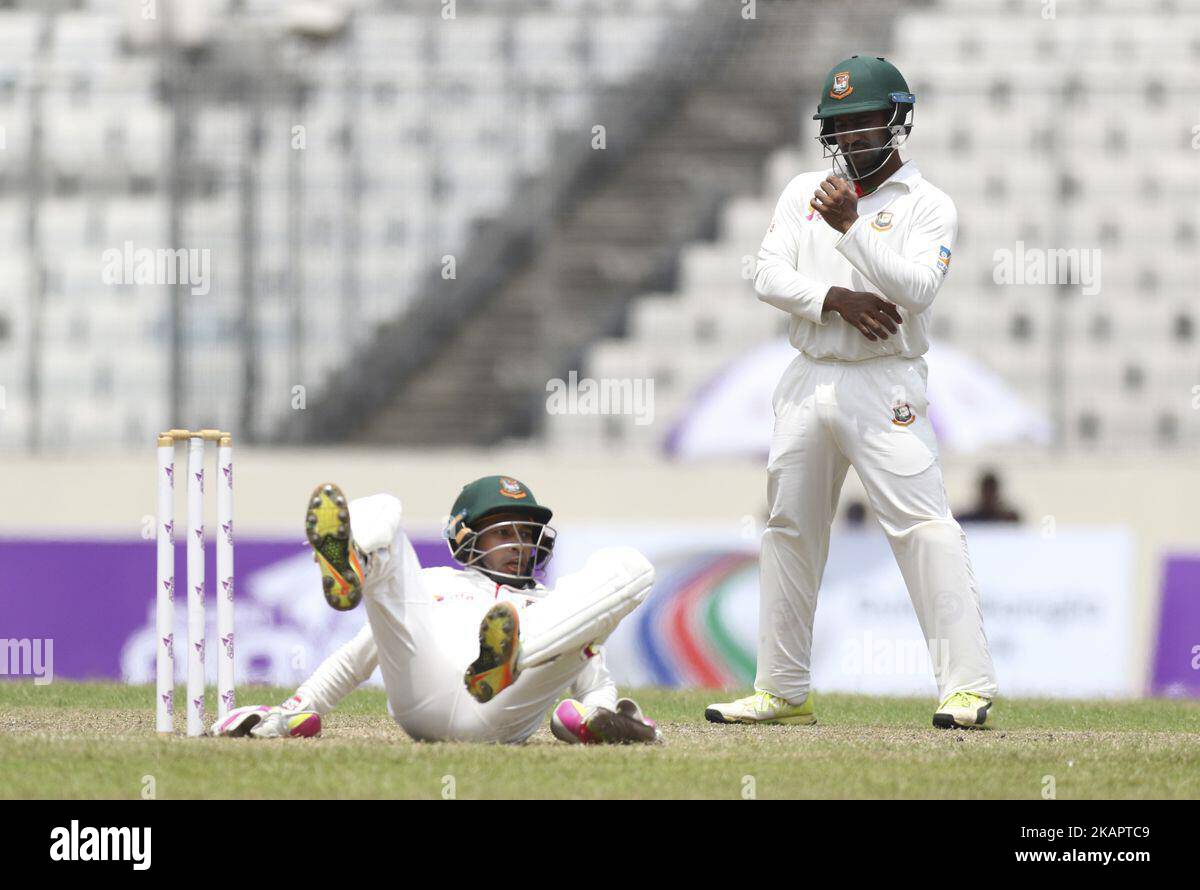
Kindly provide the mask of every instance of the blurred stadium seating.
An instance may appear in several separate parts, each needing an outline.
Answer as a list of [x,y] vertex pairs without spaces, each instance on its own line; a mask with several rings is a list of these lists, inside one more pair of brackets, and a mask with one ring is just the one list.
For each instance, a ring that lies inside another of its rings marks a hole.
[[[323,34],[297,27],[281,1],[160,2],[161,18],[147,23],[137,2],[10,2],[0,9],[0,238],[8,258],[0,274],[0,449],[66,451],[140,444],[170,417],[237,428],[245,440],[402,444],[489,443],[524,437],[555,447],[651,451],[712,372],[783,329],[784,317],[754,300],[746,272],[779,191],[791,176],[820,164],[809,120],[816,76],[849,48],[887,52],[920,96],[907,155],[956,200],[962,225],[953,274],[935,309],[935,336],[980,358],[1054,421],[1058,447],[1124,449],[1191,447],[1200,429],[1191,389],[1198,376],[1193,98],[1200,83],[1200,5],[1181,2],[1058,2],[1053,22],[1035,0],[862,4],[854,11],[769,0],[770,30],[743,21],[736,6],[704,0],[513,0],[460,7],[453,23],[417,0],[357,2]],[[546,416],[544,383],[573,369],[595,377],[654,377],[658,423],[642,427],[601,416]],[[1101,248],[1104,287],[1091,296],[1074,286],[993,284],[993,251],[1016,246]],[[211,252],[212,288],[202,297],[164,283],[109,285],[101,277],[103,251],[183,245]],[[607,126],[608,151],[591,146],[596,123]],[[297,385],[305,388],[308,411],[293,411]],[[443,278],[447,256],[458,261],[457,279]]]
[[[954,272],[934,308],[934,337],[960,345],[1002,375],[1054,420],[1060,447],[1134,449],[1195,445],[1200,418],[1192,404],[1192,387],[1200,377],[1193,286],[1200,269],[1196,240],[1192,97],[1200,79],[1200,8],[1190,4],[1060,3],[1055,21],[1041,21],[1038,3],[947,2],[897,14],[887,53],[907,75],[918,97],[913,134],[904,153],[957,202],[960,224]],[[746,273],[779,194],[792,176],[822,166],[807,113],[799,146],[782,148],[771,158],[759,192],[735,197],[725,206],[717,240],[690,245],[682,252],[677,292],[646,295],[632,306],[628,336],[599,342],[588,354],[585,371],[592,377],[654,377],[659,417],[673,417],[703,381],[755,342],[780,332],[783,319],[756,302]],[[1103,288],[1089,296],[1077,285],[999,286],[993,282],[994,250],[1015,248],[1019,240],[1029,247],[1100,248]],[[663,427],[615,423],[603,416],[551,416],[549,439],[575,449],[600,440],[644,452],[661,446]]]
[[[0,446],[10,449],[99,449],[143,441],[171,414],[244,429],[244,437],[270,439],[290,411],[293,385],[321,380],[371,338],[379,322],[400,318],[419,283],[448,255],[462,255],[475,220],[506,215],[520,187],[552,165],[557,132],[586,126],[585,113],[606,85],[628,83],[655,62],[668,16],[686,15],[694,0],[675,0],[646,9],[629,2],[494,3],[447,24],[427,2],[362,3],[347,28],[323,40],[298,37],[281,28],[286,3],[198,2],[187,15],[207,20],[201,38],[184,47],[156,42],[182,4],[162,2],[148,32],[140,4],[111,2],[21,5],[0,11],[0,124],[3,128],[3,232],[10,259],[0,280],[0,368],[8,403]],[[184,245],[211,253],[213,287],[202,299],[163,284],[110,286],[101,279],[101,254],[129,242],[139,249]],[[172,330],[178,330],[178,367],[172,377]]]

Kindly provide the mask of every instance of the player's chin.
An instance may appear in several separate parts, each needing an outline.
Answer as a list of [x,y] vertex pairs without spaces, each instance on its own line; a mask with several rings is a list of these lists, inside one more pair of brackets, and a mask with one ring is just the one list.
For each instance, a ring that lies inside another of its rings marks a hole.
[[867,171],[871,171],[882,165],[886,158],[887,150],[882,148],[856,156],[853,163],[850,166],[851,171],[858,175],[858,170]]

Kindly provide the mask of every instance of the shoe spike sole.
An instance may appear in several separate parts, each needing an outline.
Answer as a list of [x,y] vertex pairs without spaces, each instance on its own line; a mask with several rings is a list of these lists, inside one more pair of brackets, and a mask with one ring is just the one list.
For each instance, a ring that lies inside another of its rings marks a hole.
[[314,551],[314,559],[321,568],[323,593],[330,606],[339,611],[347,611],[354,608],[361,599],[361,586],[355,564],[358,560],[352,550],[349,515],[346,498],[338,486],[332,483],[324,483],[316,487],[309,499],[306,514],[306,535]]
[[[515,606],[506,602],[493,605],[481,622],[479,633],[479,655],[464,673],[464,682],[468,690],[476,700],[482,703],[489,701],[497,694],[516,680],[517,674],[514,655],[519,640],[518,621]],[[511,671],[502,671],[500,679],[505,682],[498,688],[494,688],[492,683],[480,677],[511,665]]]

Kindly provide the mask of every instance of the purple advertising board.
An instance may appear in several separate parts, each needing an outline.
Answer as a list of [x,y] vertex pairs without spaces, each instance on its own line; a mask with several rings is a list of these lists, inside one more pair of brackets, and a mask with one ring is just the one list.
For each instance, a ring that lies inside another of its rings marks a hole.
[[[52,645],[54,679],[117,679],[146,683],[154,680],[154,636],[155,542],[138,540],[61,539],[53,540],[0,538],[0,565],[4,565],[4,589],[0,598],[0,640],[36,641]],[[325,604],[310,550],[304,540],[240,539],[235,554],[238,683],[263,682],[286,684],[300,681],[325,656],[360,629],[366,618],[362,612],[336,613]],[[416,539],[412,541],[424,566],[450,564],[447,548],[439,539]],[[176,602],[176,639],[186,639],[184,603]],[[14,678],[30,673],[9,657],[0,672]],[[176,545],[176,574],[182,578],[186,567],[185,544]],[[216,577],[214,548],[206,548],[206,578]],[[209,603],[208,635],[215,640],[215,604]],[[177,658],[176,678],[182,682],[184,664]],[[215,658],[207,667],[215,672]]]
[[[0,538],[0,562],[5,568],[0,606],[1,676],[28,679],[52,647],[51,679],[108,679],[139,683],[153,683],[156,633],[154,626],[155,542],[131,540]],[[319,576],[305,541],[245,538],[238,540],[235,557],[237,620],[236,674],[239,687],[250,683],[298,684],[329,654],[361,628],[366,620],[362,609],[342,614],[328,608],[320,592]],[[1178,555],[1164,559],[1161,605],[1149,692],[1155,695],[1200,697],[1200,555]],[[446,546],[435,536],[414,539],[417,554],[424,566],[450,565]],[[186,639],[186,610],[182,602],[176,603],[176,639]],[[185,546],[176,546],[176,575],[185,573]],[[211,547],[206,554],[206,577],[215,577],[215,555]],[[208,608],[208,636],[215,640],[216,608]],[[176,660],[176,680],[183,682],[184,663]],[[216,683],[214,660],[208,665],[211,683]],[[25,645],[22,654],[12,641]]]
[[1200,697],[1200,555],[1171,555],[1164,559],[1161,604],[1151,686],[1153,695]]

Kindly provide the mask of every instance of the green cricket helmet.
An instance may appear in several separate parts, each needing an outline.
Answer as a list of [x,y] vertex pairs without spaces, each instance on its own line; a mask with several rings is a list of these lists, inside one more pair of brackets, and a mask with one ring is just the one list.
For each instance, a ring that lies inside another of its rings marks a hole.
[[[814,119],[820,121],[820,133],[816,138],[822,146],[823,157],[832,159],[835,172],[852,180],[863,179],[882,167],[906,140],[912,128],[915,98],[898,69],[884,58],[855,55],[838,63],[827,75]],[[841,132],[845,135],[887,129],[890,137],[884,146],[846,151],[841,148],[835,136],[833,121],[836,117],[863,113],[873,111],[892,111],[888,123],[882,126]],[[871,168],[860,172],[859,166]]]
[[[530,586],[534,581],[534,573],[544,569],[552,555],[556,533],[548,524],[553,514],[550,509],[539,504],[528,486],[510,476],[487,476],[466,484],[455,501],[443,533],[452,557],[463,566],[476,568],[499,583],[520,582],[513,586]],[[484,550],[479,545],[482,534],[496,531],[501,541]],[[514,514],[523,518],[489,522],[489,518],[502,514]]]

